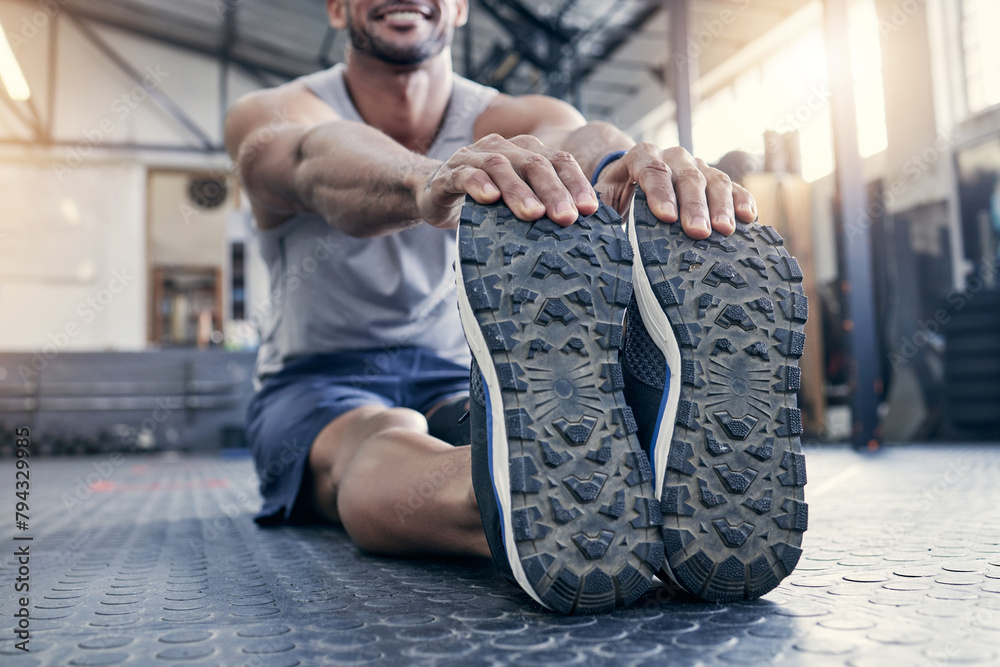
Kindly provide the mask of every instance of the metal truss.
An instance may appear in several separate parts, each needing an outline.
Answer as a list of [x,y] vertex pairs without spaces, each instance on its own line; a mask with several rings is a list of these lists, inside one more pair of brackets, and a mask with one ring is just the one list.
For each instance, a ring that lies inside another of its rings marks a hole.
[[[485,58],[477,64],[466,63],[466,71],[477,81],[505,90],[512,75],[524,62],[536,69],[541,92],[570,101],[581,107],[580,88],[582,81],[620,47],[661,8],[658,0],[646,1],[627,21],[617,23],[611,20],[620,11],[620,3],[611,3],[602,15],[585,28],[568,28],[564,21],[582,0],[564,0],[560,8],[548,19],[541,18],[520,0],[479,0],[478,4],[504,29],[511,43],[495,40]],[[586,54],[580,51],[585,43],[588,47]],[[471,50],[467,47],[467,60]]]
[[[467,77],[509,92],[539,92],[565,99],[582,108],[581,89],[584,80],[670,0],[639,0],[607,2],[603,0],[563,0],[549,15],[540,15],[538,7],[523,0],[475,0],[475,12],[463,33],[464,59],[462,70]],[[219,0],[215,4],[220,14],[210,20],[181,12],[181,5],[150,8],[121,0],[90,0],[66,4],[52,23],[53,32],[67,19],[116,67],[136,83],[140,73],[95,30],[96,26],[109,27],[216,60],[219,66],[218,91],[221,127],[229,98],[229,75],[234,67],[263,86],[273,86],[334,62],[330,54],[339,32],[328,27],[309,62],[303,60],[303,52],[291,53],[292,46],[258,40],[240,32],[244,13],[259,10],[243,0]],[[53,140],[51,124],[57,77],[53,52],[49,74],[49,108],[45,120],[32,105],[18,104],[0,95],[0,101],[30,131],[34,142],[51,144]],[[193,139],[192,151],[221,151],[208,132],[163,91],[150,91],[150,98]],[[471,24],[484,14],[490,16],[506,35],[492,35],[484,28],[475,33]],[[635,93],[635,85],[610,83],[594,84],[611,94],[625,96]]]

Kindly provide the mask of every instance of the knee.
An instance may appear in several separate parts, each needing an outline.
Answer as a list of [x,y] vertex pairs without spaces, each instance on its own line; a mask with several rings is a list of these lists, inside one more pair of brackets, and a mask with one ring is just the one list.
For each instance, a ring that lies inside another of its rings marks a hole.
[[379,406],[365,406],[350,413],[343,423],[334,422],[321,432],[314,442],[310,452],[310,464],[315,473],[322,475],[331,475],[338,480],[337,470],[342,470],[351,462],[362,445],[373,438],[393,429],[413,430],[427,432],[427,422],[423,415],[415,411],[404,408],[386,408]]
[[428,429],[426,418],[419,412],[406,408],[391,408],[382,411],[372,417],[369,422],[368,439],[391,430],[400,429],[426,433]]

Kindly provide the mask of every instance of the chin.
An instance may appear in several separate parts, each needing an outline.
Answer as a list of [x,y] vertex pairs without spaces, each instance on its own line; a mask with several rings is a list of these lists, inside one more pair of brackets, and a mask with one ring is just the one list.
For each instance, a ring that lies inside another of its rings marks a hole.
[[433,35],[424,38],[396,39],[386,39],[382,35],[376,34],[363,41],[353,41],[355,50],[385,63],[399,66],[416,67],[441,54],[450,41],[446,35]]

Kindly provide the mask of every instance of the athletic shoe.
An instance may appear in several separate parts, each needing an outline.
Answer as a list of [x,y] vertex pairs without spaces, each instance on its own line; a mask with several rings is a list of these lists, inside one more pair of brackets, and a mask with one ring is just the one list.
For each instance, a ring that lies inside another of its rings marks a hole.
[[637,420],[639,438],[652,463],[663,516],[664,573],[690,594],[712,601],[752,600],[771,590],[796,567],[808,516],[802,490],[806,480],[804,458],[800,451],[801,415],[796,403],[808,305],[801,287],[802,275],[797,261],[789,256],[778,233],[770,227],[739,223],[730,238],[714,232],[707,240],[695,241],[682,232],[680,225],[662,223],[651,214],[642,191],[636,191],[627,228],[634,255],[635,294],[626,315],[624,374],[626,398]]
[[647,590],[664,557],[659,530],[661,519],[648,461],[636,438],[634,419],[624,400],[619,354],[624,310],[631,296],[631,250],[616,213],[608,206],[564,229],[546,218],[531,223],[518,220],[504,205],[480,205],[469,199],[462,213],[459,231],[458,298],[462,322],[474,357],[470,391],[473,482],[491,552],[499,570],[543,606],[566,613],[604,612],[631,603]]

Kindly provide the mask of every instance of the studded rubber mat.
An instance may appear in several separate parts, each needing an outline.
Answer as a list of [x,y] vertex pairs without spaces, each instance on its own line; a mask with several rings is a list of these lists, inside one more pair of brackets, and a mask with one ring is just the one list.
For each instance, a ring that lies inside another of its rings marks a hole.
[[[4,480],[9,505],[0,533],[0,665],[241,665],[262,666],[382,664],[404,665],[643,665],[908,665],[999,664],[1000,635],[1000,447],[893,447],[874,457],[862,457],[844,448],[805,447],[810,466],[811,524],[796,571],[758,601],[722,604],[690,602],[659,586],[629,607],[607,615],[569,617],[546,611],[500,578],[487,561],[387,559],[361,554],[338,528],[258,528],[250,518],[259,504],[250,460],[156,457],[31,459],[30,530],[14,529],[13,483]],[[15,649],[15,535],[30,537],[30,654]],[[14,461],[0,461],[0,479],[14,480]]]

